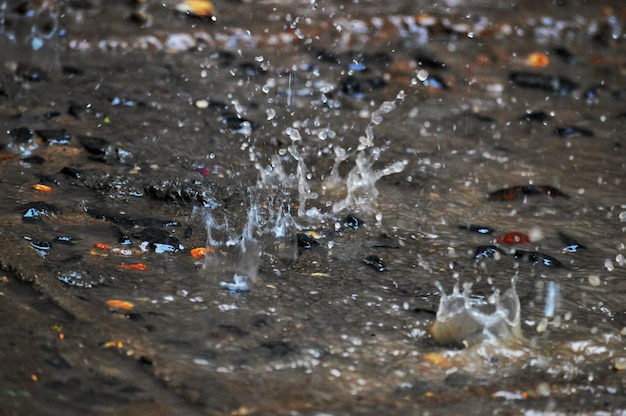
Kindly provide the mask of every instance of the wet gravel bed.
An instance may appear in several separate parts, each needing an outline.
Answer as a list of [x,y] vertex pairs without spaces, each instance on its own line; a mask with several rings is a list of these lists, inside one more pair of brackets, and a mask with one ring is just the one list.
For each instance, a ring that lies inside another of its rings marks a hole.
[[[0,394],[3,414],[351,414],[513,414],[541,412],[583,413],[624,411],[625,328],[624,193],[624,7],[618,2],[503,5],[485,1],[420,7],[412,2],[391,3],[215,2],[216,19],[182,15],[173,2],[108,3],[93,0],[40,9],[35,3],[5,10],[1,40],[7,44],[0,88],[1,283]],[[521,306],[521,339],[443,346],[430,333],[441,298],[436,281],[449,293],[457,282],[472,282],[473,300],[487,305],[494,292],[510,288],[513,277]],[[258,233],[258,253],[231,258],[227,252],[245,240],[247,233]],[[294,229],[281,239],[249,225],[251,219],[277,229],[279,213]],[[226,284],[241,269],[255,276],[249,288]],[[350,175],[361,162],[369,175],[362,193]],[[14,25],[40,25],[32,32],[17,30]],[[20,43],[9,43],[11,33],[20,33]]]

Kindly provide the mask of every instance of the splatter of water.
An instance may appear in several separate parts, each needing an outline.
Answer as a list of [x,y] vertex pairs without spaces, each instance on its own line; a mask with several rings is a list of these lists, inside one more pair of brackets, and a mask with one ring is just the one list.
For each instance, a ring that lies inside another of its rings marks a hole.
[[468,346],[484,340],[500,341],[511,339],[522,339],[520,324],[520,303],[515,288],[515,280],[512,278],[512,286],[501,295],[499,289],[496,289],[486,302],[471,297],[471,283],[465,283],[461,292],[458,282],[454,287],[452,294],[447,295],[439,282],[435,283],[441,294],[440,302],[436,320],[430,331],[436,342],[443,345]]

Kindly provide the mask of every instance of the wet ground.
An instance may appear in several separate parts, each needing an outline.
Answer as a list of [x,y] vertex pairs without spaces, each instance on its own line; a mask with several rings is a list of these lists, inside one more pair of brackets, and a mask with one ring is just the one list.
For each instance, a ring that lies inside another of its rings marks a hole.
[[[1,149],[0,154],[1,275],[0,414],[211,414],[359,415],[364,414],[537,414],[542,412],[612,414],[625,412],[626,261],[625,134],[626,83],[625,10],[623,3],[570,1],[548,3],[452,2],[424,6],[412,2],[214,2],[216,19],[178,13],[175,2],[88,1],[1,3],[3,69],[0,90]],[[440,301],[437,280],[449,295],[455,283],[473,282],[473,301],[486,304],[494,291],[510,289],[513,277],[521,306],[521,339],[486,339],[464,347],[439,344],[429,333]],[[250,280],[248,287],[236,286],[235,274]],[[396,173],[379,171],[391,165]]]

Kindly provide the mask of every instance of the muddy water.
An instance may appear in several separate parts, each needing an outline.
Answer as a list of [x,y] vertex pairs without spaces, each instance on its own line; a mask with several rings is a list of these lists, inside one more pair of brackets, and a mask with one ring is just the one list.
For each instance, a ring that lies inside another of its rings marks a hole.
[[[2,287],[2,412],[8,414],[424,414],[453,413],[624,412],[624,220],[624,11],[622,4],[574,2],[540,7],[526,1],[509,7],[482,2],[471,6],[454,2],[422,7],[406,1],[383,6],[373,3],[216,3],[217,22],[178,15],[171,4],[145,3],[146,8],[92,1],[57,5],[60,9],[32,9],[59,25],[37,25],[42,45],[33,52],[33,32],[16,31],[15,24],[36,25],[25,11],[4,8],[4,58],[0,119],[6,133],[2,140]],[[448,294],[456,282],[470,282],[476,303],[510,287],[514,277],[521,306],[521,340],[486,340],[461,349],[437,344],[429,333],[441,298],[434,282],[438,280]],[[328,186],[338,147],[349,154],[336,168],[344,183],[356,164],[360,136],[367,142],[369,125],[374,140],[362,150],[377,170],[401,161],[403,172],[383,176],[375,185],[380,193],[374,204],[353,204],[337,214],[332,211],[349,192],[340,181]],[[568,196],[522,195],[512,200],[489,200],[489,193],[506,187],[531,185],[556,188]],[[243,294],[219,285],[243,268],[253,280]],[[532,243],[509,244],[492,241],[514,230],[531,236]],[[207,230],[216,240],[205,259],[191,257],[190,249],[207,246]],[[533,52],[547,53],[547,67],[532,67],[526,57]],[[277,222],[271,211],[288,219],[285,237],[270,233]],[[473,258],[486,245],[503,251],[494,257]],[[517,70],[553,78],[526,77],[526,83],[510,79]],[[299,179],[319,197],[302,202]],[[254,206],[264,213],[254,219],[265,225],[246,228]],[[347,214],[355,214],[362,224],[356,229],[345,225]],[[489,235],[459,227],[472,224],[491,228]],[[290,145],[301,158],[306,172],[299,175]],[[131,302],[132,309],[107,304],[111,299]],[[560,232],[584,246],[573,251]],[[562,263],[560,268],[542,265],[545,257]],[[260,171],[276,173],[273,180],[260,181]],[[380,112],[385,101],[396,103],[389,113]],[[515,250],[535,252],[515,259]],[[48,185],[50,191],[33,189],[34,184]],[[251,244],[241,253],[241,239]]]

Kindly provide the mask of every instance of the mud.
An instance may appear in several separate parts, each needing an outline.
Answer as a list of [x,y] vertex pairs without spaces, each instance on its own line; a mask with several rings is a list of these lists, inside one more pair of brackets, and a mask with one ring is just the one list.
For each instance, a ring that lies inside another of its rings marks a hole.
[[[89,2],[28,2],[19,8],[1,1],[3,66],[0,90],[0,147],[1,235],[0,414],[146,414],[273,415],[618,413],[626,411],[624,372],[626,323],[624,158],[625,10],[621,2],[445,2],[434,5],[411,2],[215,2],[215,20],[177,13],[174,2]],[[457,283],[472,282],[473,301],[486,305],[494,291],[508,289],[514,276],[521,307],[521,337],[485,341],[463,348],[437,344],[430,334],[440,300],[436,280],[448,294]],[[228,252],[243,241],[255,241],[247,255]],[[229,286],[235,273],[248,274],[249,286]],[[349,176],[358,164],[381,178]]]

